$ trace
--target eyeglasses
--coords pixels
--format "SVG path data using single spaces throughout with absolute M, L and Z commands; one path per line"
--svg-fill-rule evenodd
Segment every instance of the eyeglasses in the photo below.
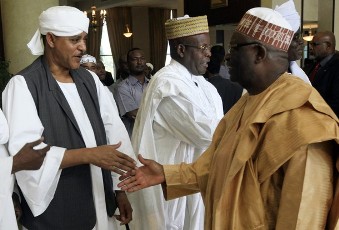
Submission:
M 211 45 L 202 45 L 198 46 L 189 44 L 182 44 L 182 45 L 195 48 L 201 50 L 203 52 L 210 51 L 211 49 Z
M 241 47 L 252 45 L 261 45 L 260 43 L 256 42 L 251 42 L 247 43 L 243 43 L 233 44 L 229 44 L 228 54 L 229 52 L 230 54 L 232 50 L 237 50 Z
M 310 42 L 310 44 L 312 47 L 316 47 L 317 46 L 324 43 L 330 43 L 327 41 L 322 41 L 320 42 Z

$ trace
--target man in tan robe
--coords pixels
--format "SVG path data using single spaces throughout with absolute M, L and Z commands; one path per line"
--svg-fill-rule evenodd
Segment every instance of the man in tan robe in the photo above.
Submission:
M 248 91 L 223 118 L 216 130 L 210 147 L 193 164 L 167 165 L 163 166 L 154 161 L 138 158 L 145 165 L 130 173 L 130 177 L 118 185 L 127 191 L 132 192 L 156 184 L 162 184 L 166 199 L 171 199 L 201 191 L 205 206 L 205 229 L 284 229 L 334 229 L 338 218 L 338 195 L 334 195 L 333 180 L 337 171 L 334 167 L 334 161 L 337 157 L 339 137 L 338 118 L 313 87 L 286 73 L 288 65 L 287 53 L 293 34 L 290 25 L 282 16 L 273 10 L 259 7 L 251 9 L 244 15 L 231 39 L 230 46 L 230 59 L 229 63 L 231 80 L 238 82 Z M 326 223 L 332 205 L 334 207 L 330 218 Z

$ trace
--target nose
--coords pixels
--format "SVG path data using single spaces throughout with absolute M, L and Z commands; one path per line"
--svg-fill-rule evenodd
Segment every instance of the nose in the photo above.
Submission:
M 86 44 L 86 40 L 82 40 L 82 43 L 81 41 L 78 47 L 78 49 L 82 51 L 84 54 L 86 52 L 87 48 Z
M 207 49 L 205 53 L 206 57 L 211 57 L 211 50 L 209 49 Z

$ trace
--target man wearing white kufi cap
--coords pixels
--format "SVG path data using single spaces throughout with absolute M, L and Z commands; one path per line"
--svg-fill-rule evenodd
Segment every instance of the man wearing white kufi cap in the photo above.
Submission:
M 205 80 L 201 74 L 205 73 L 210 56 L 210 42 L 207 16 L 190 17 L 186 16 L 169 20 L 165 24 L 166 35 L 169 40 L 172 60 L 169 65 L 159 70 L 152 78 L 143 97 L 135 123 L 132 138 L 132 142 L 135 152 L 143 154 L 146 158 L 150 158 L 165 164 L 184 162 L 191 163 L 206 149 L 211 142 L 214 130 L 223 115 L 222 101 L 215 87 Z M 131 198 L 134 216 L 131 225 L 131 229 L 165 229 L 169 230 L 180 229 L 203 229 L 204 208 L 200 193 L 166 202 L 163 196 L 160 186 L 136 193 Z
M 151 160 L 138 158 L 144 166 L 138 168 L 130 178 L 117 185 L 128 191 L 134 191 L 157 184 L 163 184 L 165 198 L 171 199 L 201 191 L 205 206 L 205 230 L 281 229 L 327 229 L 326 222 L 333 198 L 334 163 L 333 158 L 337 157 L 339 138 L 338 118 L 313 87 L 286 73 L 288 62 L 288 49 L 293 36 L 293 32 L 288 22 L 277 12 L 271 9 L 259 7 L 248 10 L 241 20 L 232 36 L 230 43 L 230 58 L 229 63 L 231 80 L 240 83 L 247 91 L 222 119 L 215 131 L 212 142 L 208 149 L 193 164 L 162 165 Z M 337 215 L 338 205 L 334 211 Z M 336 193 L 336 202 L 339 199 Z
M 98 75 L 97 70 L 97 63 L 96 58 L 88 54 L 86 54 L 82 56 L 80 62 L 80 66 L 81 66 L 87 69 L 88 70 L 90 70 Z
M 291 74 L 298 77 L 304 81 L 309 84 L 311 84 L 311 83 L 308 77 L 304 71 L 299 67 L 296 61 L 296 60 L 300 60 L 302 57 L 304 47 L 304 43 L 300 33 L 300 17 L 297 11 L 296 10 L 295 5 L 293 0 L 289 0 L 283 4 L 279 6 L 276 6 L 274 10 L 280 13 L 286 20 L 291 26 L 293 31 L 294 31 L 294 35 L 289 48 L 288 53 L 288 57 L 290 62 L 289 65 L 289 69 L 288 69 Z
M 120 213 L 118 217 L 122 224 L 128 223 L 131 219 L 132 210 L 125 193 L 121 191 L 116 191 L 116 203 L 113 188 L 112 177 L 116 178 L 122 171 L 135 168 L 133 159 L 118 151 L 133 155 L 132 147 L 126 130 L 119 117 L 114 100 L 111 94 L 100 82 L 99 78 L 91 72 L 79 67 L 81 58 L 86 50 L 86 40 L 89 20 L 80 10 L 72 7 L 62 6 L 56 6 L 48 9 L 39 16 L 39 28 L 28 45 L 34 55 L 41 55 L 34 62 L 11 79 L 3 93 L 3 108 L 9 124 L 10 134 L 8 146 L 10 154 L 14 155 L 24 143 L 32 141 L 43 135 L 45 139 L 41 145 L 51 145 L 41 168 L 36 171 L 23 171 L 15 174 L 22 194 L 22 204 L 23 214 L 21 221 L 25 229 L 62 229 L 66 230 L 75 229 L 98 229 L 102 230 L 115 229 L 116 221 L 112 217 L 118 205 Z

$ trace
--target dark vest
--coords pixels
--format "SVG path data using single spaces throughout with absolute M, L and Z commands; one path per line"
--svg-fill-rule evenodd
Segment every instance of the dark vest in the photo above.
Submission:
M 92 230 L 96 223 L 96 215 L 93 198 L 90 169 L 90 165 L 80 165 L 63 169 L 58 184 L 56 191 L 52 200 L 45 212 L 35 218 L 25 200 L 22 201 L 23 215 L 21 221 L 23 225 L 30 230 Z M 44 128 L 43 135 L 47 144 L 54 146 L 63 147 L 67 149 L 76 149 L 86 147 L 79 128 L 69 105 L 59 86 L 50 71 L 43 56 L 37 59 L 29 66 L 18 74 L 24 76 L 29 90 L 34 100 L 38 115 Z M 98 147 L 106 144 L 106 137 L 104 125 L 101 117 L 97 94 L 96 86 L 93 78 L 87 70 L 82 68 L 70 71 L 80 96 L 93 129 Z M 112 180 L 109 171 L 103 170 L 104 179 L 105 185 L 111 185 L 109 189 L 112 191 Z

